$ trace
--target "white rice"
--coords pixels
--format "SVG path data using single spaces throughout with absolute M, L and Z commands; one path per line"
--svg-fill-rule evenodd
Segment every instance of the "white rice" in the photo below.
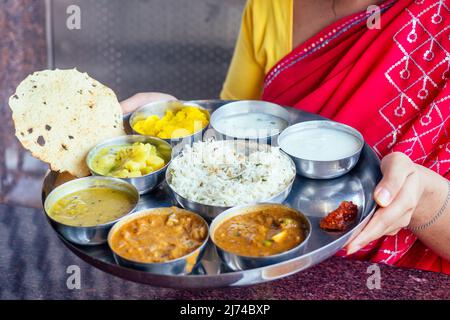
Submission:
M 284 190 L 292 181 L 295 175 L 295 170 L 290 160 L 280 152 L 279 148 L 271 147 L 251 153 L 249 156 L 245 156 L 237 151 L 236 144 L 231 141 L 208 141 L 194 143 L 192 147 L 188 147 L 182 152 L 182 156 L 176 158 L 172 161 L 169 172 L 171 176 L 170 186 L 181 196 L 192 201 L 204 204 L 218 206 L 231 206 L 248 204 L 266 200 Z

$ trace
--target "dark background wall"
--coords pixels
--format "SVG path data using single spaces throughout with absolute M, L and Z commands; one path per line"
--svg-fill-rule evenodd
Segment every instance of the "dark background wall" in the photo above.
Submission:
M 17 84 L 33 71 L 46 68 L 47 64 L 45 33 L 45 6 L 44 1 L 16 0 L 0 0 L 0 7 L 0 202 L 4 202 L 34 205 L 38 205 L 40 181 L 46 169 L 45 165 L 29 156 L 25 153 L 15 137 L 8 101 L 9 96 L 13 93 Z
M 63 68 L 76 68 L 89 74 L 113 89 L 121 100 L 137 92 L 146 91 L 158 91 L 170 93 L 181 99 L 206 99 L 218 97 L 231 58 L 245 0 L 50 0 L 0 0 L 0 121 L 0 202 L 40 206 L 40 185 L 47 166 L 33 158 L 21 148 L 15 137 L 7 101 L 19 82 L 32 72 L 50 67 Z M 71 4 L 80 7 L 80 29 L 68 29 L 66 23 L 69 16 L 66 10 Z
M 245 0 L 64 0 L 52 1 L 51 12 L 52 19 L 51 28 L 53 39 L 52 53 L 55 67 L 64 68 L 76 67 L 108 85 L 123 99 L 138 91 L 157 91 L 168 92 L 182 99 L 201 99 L 218 97 L 232 54 Z M 66 27 L 67 7 L 72 4 L 79 6 L 81 13 L 81 25 L 79 30 L 70 30 Z

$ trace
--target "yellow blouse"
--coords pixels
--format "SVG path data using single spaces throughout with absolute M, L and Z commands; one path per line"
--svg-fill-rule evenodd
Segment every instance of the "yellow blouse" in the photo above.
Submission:
M 240 32 L 237 41 L 234 53 L 221 94 L 221 99 L 260 99 L 262 91 L 264 78 L 267 73 L 279 60 L 292 51 L 293 0 L 248 0 L 243 14 Z

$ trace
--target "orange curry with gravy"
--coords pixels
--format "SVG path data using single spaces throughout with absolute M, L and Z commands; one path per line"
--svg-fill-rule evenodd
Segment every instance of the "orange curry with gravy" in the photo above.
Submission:
M 217 246 L 229 252 L 243 256 L 258 257 L 274 255 L 287 251 L 295 247 L 305 240 L 306 236 L 306 232 L 304 226 L 305 222 L 303 217 L 295 210 L 285 206 L 270 206 L 252 209 L 248 212 L 232 217 L 223 221 L 216 229 L 214 233 L 214 241 Z
M 126 222 L 113 233 L 110 240 L 111 249 L 117 254 L 122 257 L 129 260 L 145 263 L 162 263 L 182 257 L 194 251 L 202 245 L 208 235 L 208 228 L 206 223 L 194 213 L 175 207 L 152 210 L 147 214 L 141 215 L 130 221 Z

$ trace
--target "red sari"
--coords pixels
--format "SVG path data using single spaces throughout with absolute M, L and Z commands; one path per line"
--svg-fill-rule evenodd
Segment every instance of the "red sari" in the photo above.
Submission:
M 263 99 L 269 101 L 315 113 L 352 126 L 359 130 L 380 157 L 394 151 L 401 151 L 408 155 L 414 162 L 432 169 L 448 179 L 450 175 L 450 88 L 447 84 L 450 76 L 450 16 L 448 0 L 401 0 L 384 2 L 381 6 L 381 29 L 369 29 L 366 24 L 371 13 L 364 12 L 347 17 L 331 25 L 295 49 L 275 65 L 266 76 Z M 427 248 L 408 229 L 403 229 L 397 235 L 383 237 L 354 254 L 355 258 L 394 265 L 450 273 L 450 262 L 443 259 Z

